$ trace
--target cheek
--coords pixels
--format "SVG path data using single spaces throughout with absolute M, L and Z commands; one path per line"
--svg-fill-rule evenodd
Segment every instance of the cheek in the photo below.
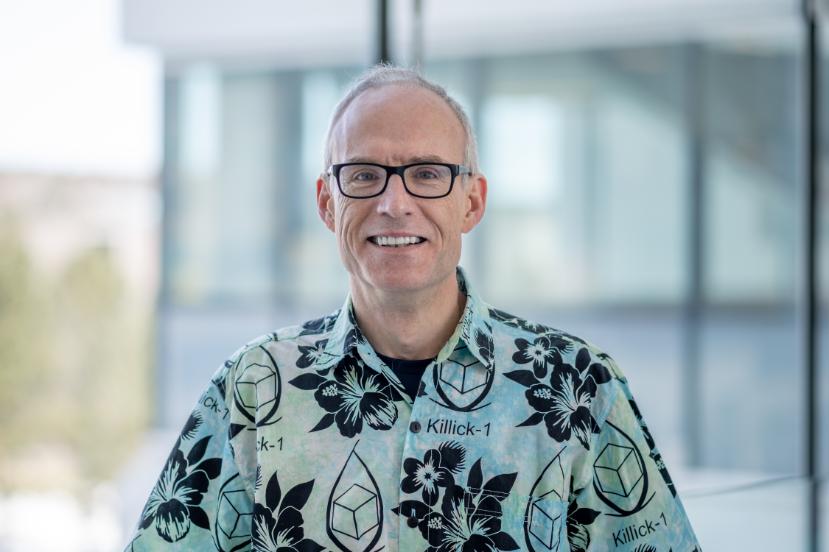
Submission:
M 351 200 L 345 199 L 337 206 L 335 223 L 336 227 L 336 233 L 340 241 L 345 242 L 350 242 L 356 238 L 352 235 L 357 232 L 361 218 L 360 206 L 351 202 Z

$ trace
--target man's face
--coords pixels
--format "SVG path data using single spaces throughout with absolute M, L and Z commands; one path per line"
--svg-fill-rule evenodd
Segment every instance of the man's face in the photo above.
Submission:
M 391 177 L 385 192 L 381 196 L 365 199 L 354 199 L 342 196 L 333 178 L 317 180 L 317 197 L 319 213 L 326 225 L 336 234 L 341 257 L 352 278 L 352 284 L 387 291 L 417 291 L 435 287 L 452 277 L 460 257 L 462 234 L 470 231 L 483 216 L 486 197 L 486 181 L 482 174 L 456 178 L 451 194 L 439 199 L 416 198 L 407 193 L 399 176 Z M 421 88 L 398 85 L 389 85 L 366 91 L 356 98 L 343 114 L 332 134 L 332 163 L 363 161 L 391 165 L 428 161 L 463 164 L 465 149 L 465 132 L 451 108 L 432 92 Z M 383 236 L 421 238 L 419 243 L 394 247 L 378 245 L 377 238 Z

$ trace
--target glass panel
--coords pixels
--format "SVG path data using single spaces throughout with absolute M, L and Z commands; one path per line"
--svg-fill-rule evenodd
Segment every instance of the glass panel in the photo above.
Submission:
M 701 55 L 704 87 L 705 154 L 703 294 L 708 303 L 699 344 L 702 355 L 702 461 L 704 465 L 779 473 L 800 473 L 803 465 L 803 368 L 796 306 L 797 296 L 799 216 L 802 175 L 799 114 L 802 107 L 799 38 L 796 32 L 778 34 L 773 41 L 719 41 L 708 45 Z

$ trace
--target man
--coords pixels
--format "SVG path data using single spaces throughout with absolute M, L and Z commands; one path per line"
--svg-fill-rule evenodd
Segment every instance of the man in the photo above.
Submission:
M 491 308 L 478 297 L 458 264 L 462 235 L 475 227 L 484 215 L 488 182 L 478 170 L 474 137 L 463 109 L 440 88 L 408 70 L 379 65 L 361 77 L 337 107 L 329 129 L 325 172 L 316 183 L 319 216 L 337 238 L 341 258 L 350 276 L 350 294 L 341 310 L 328 316 L 261 337 L 240 349 L 220 368 L 184 428 L 147 503 L 129 550 L 387 551 L 553 551 L 578 550 L 693 551 L 699 547 L 666 470 L 618 368 L 609 357 L 581 339 Z

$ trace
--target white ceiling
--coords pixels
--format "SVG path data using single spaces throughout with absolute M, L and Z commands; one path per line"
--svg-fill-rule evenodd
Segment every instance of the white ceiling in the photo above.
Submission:
M 800 0 L 487 0 L 423 0 L 423 41 L 428 59 L 604 46 L 622 43 L 669 42 L 720 35 L 775 36 L 781 26 L 797 24 Z M 298 67 L 370 63 L 373 57 L 376 0 L 304 0 L 300 2 L 269 0 L 123 0 L 123 30 L 126 40 L 158 48 L 169 62 L 199 59 L 258 62 L 279 67 Z M 413 0 L 391 0 L 391 41 L 396 60 L 409 61 L 412 25 L 411 8 Z

